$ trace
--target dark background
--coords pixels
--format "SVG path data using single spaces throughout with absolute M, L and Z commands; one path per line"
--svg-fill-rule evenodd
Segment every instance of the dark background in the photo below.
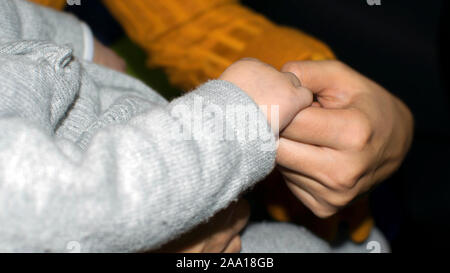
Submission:
M 369 6 L 366 0 L 243 0 L 244 4 L 260 12 L 276 22 L 298 28 L 321 39 L 331 47 L 339 59 L 376 81 L 403 100 L 411 109 L 415 118 L 415 138 L 410 152 L 401 168 L 389 179 L 376 188 L 371 195 L 372 210 L 377 224 L 390 241 L 394 252 L 403 252 L 430 251 L 446 248 L 450 241 L 448 233 L 450 229 L 450 135 L 449 48 L 449 3 L 443 0 L 429 1 L 410 0 L 396 1 L 381 0 L 381 6 Z M 102 6 L 100 1 L 91 0 L 83 2 L 82 8 L 74 6 L 67 9 L 90 24 L 95 35 L 105 44 L 114 46 L 128 61 L 145 59 L 144 53 L 126 43 L 120 42 L 124 34 L 120 27 Z M 156 78 L 145 82 L 159 90 L 166 90 L 171 98 L 177 94 L 176 90 L 160 82 L 168 83 L 161 71 L 155 70 Z M 134 72 L 146 79 L 146 72 Z

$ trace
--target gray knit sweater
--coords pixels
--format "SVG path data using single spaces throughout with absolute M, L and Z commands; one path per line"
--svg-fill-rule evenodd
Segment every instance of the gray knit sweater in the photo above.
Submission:
M 83 52 L 83 36 L 79 21 L 73 17 L 18 0 L 0 0 L 0 251 L 40 252 L 45 251 L 64 252 L 74 241 L 82 252 L 127 252 L 153 249 L 209 218 L 270 172 L 274 165 L 275 155 L 275 141 L 272 136 L 268 139 L 239 137 L 249 125 L 241 119 L 227 134 L 236 135 L 235 139 L 221 140 L 210 136 L 214 130 L 202 130 L 202 137 L 174 138 L 172 133 L 192 123 L 192 115 L 173 115 L 175 107 L 181 106 L 192 111 L 196 100 L 201 99 L 204 106 L 213 105 L 223 110 L 230 105 L 256 105 L 241 89 L 225 81 L 210 81 L 192 92 L 169 103 L 153 90 L 137 80 L 79 59 Z M 204 115 L 202 124 L 204 128 L 213 128 L 218 120 L 209 115 Z M 262 112 L 257 111 L 258 122 L 270 129 Z

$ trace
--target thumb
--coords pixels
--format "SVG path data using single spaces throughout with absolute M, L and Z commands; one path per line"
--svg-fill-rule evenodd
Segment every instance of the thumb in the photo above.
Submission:
M 290 99 L 291 107 L 293 107 L 293 110 L 287 120 L 288 121 L 286 124 L 282 124 L 282 128 L 288 125 L 300 111 L 312 105 L 313 101 L 313 93 L 308 89 L 303 86 L 301 82 L 295 74 L 291 72 L 283 72 L 284 75 L 289 79 L 292 84 L 294 88 L 293 96 L 288 99 Z
M 286 63 L 280 71 L 293 73 L 300 81 L 303 87 L 305 87 L 310 90 L 315 94 L 318 94 L 324 90 L 338 86 L 340 86 L 350 73 L 354 73 L 351 68 L 341 62 L 333 60 L 327 60 L 323 61 L 295 61 Z

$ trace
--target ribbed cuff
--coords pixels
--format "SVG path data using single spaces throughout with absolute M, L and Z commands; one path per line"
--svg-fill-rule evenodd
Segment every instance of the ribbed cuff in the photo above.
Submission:
M 241 149 L 243 161 L 244 170 L 253 182 L 262 180 L 273 168 L 275 164 L 276 151 L 277 147 L 277 139 L 268 122 L 266 115 L 262 112 L 257 104 L 241 89 L 235 85 L 227 81 L 219 80 L 211 80 L 185 96 L 196 95 L 201 96 L 206 104 L 211 104 L 216 105 L 223 109 L 228 109 L 229 107 L 242 106 L 250 107 L 249 109 L 255 109 L 256 116 L 255 120 L 249 119 L 241 120 L 241 124 L 236 124 L 237 128 L 234 132 L 235 137 L 244 131 L 245 137 L 239 138 L 238 142 Z M 249 137 L 250 131 L 254 132 L 255 129 L 258 130 L 257 137 Z M 258 125 L 254 128 L 255 123 Z

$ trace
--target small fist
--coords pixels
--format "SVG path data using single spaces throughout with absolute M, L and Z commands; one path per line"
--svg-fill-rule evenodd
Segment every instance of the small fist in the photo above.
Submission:
M 247 58 L 236 62 L 226 69 L 219 79 L 225 80 L 233 83 L 239 87 L 244 91 L 259 105 L 266 105 L 269 110 L 266 117 L 271 117 L 270 109 L 274 106 L 279 106 L 279 129 L 280 131 L 287 126 L 300 110 L 304 109 L 312 104 L 313 96 L 311 92 L 307 89 L 302 87 L 300 82 L 294 74 L 289 72 L 280 72 L 273 67 L 258 60 Z
M 165 253 L 239 253 L 241 250 L 241 239 L 239 234 L 247 224 L 250 214 L 250 210 L 248 202 L 242 199 L 234 203 L 233 203 L 227 208 L 219 212 L 205 223 L 200 225 L 177 239 L 168 243 L 154 252 Z

